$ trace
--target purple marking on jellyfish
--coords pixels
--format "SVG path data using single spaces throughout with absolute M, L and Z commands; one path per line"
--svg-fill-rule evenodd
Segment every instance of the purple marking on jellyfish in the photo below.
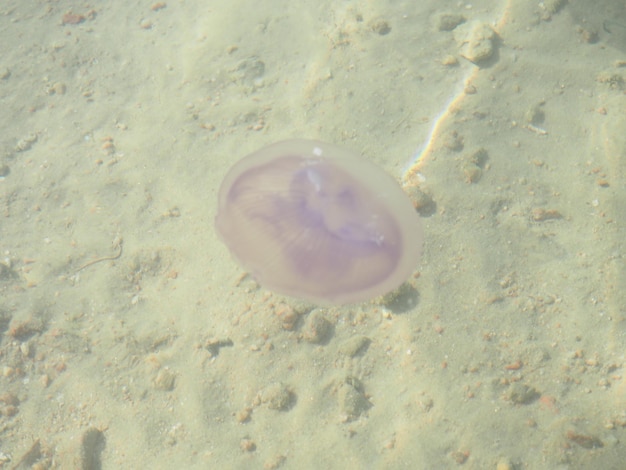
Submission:
M 309 300 L 321 304 L 341 304 L 365 301 L 394 289 L 407 280 L 419 262 L 423 243 L 421 221 L 409 199 L 395 180 L 372 162 L 334 145 L 310 140 L 288 140 L 265 147 L 240 160 L 227 174 L 219 190 L 218 211 L 215 222 L 218 234 L 244 268 L 250 272 L 261 285 L 280 293 Z

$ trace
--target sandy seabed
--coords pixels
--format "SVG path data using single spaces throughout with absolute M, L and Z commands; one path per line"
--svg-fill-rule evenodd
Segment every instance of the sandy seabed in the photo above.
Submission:
M 346 2 L 252 1 L 85 2 L 5 0 L 0 7 L 0 255 L 0 469 L 198 468 L 505 469 L 621 469 L 626 456 L 626 270 L 624 259 L 626 207 L 626 14 L 620 1 L 398 1 Z M 271 142 L 293 137 L 327 140 L 360 152 L 396 176 L 419 203 L 426 236 L 424 255 L 414 277 L 393 295 L 357 306 L 322 308 L 267 292 L 241 271 L 213 232 L 217 189 L 228 168 L 241 157 Z

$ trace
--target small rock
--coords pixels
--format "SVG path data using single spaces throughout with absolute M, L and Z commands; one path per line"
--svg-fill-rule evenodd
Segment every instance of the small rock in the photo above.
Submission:
M 153 382 L 155 389 L 165 391 L 169 391 L 173 390 L 175 386 L 176 376 L 171 370 L 166 367 L 159 370 Z
M 39 318 L 30 317 L 24 320 L 18 320 L 14 319 L 9 326 L 8 335 L 13 338 L 22 341 L 24 341 L 38 333 L 41 333 L 44 329 L 43 321 Z M 3 277 L 5 277 L 3 272 Z
M 460 24 L 464 23 L 466 19 L 463 15 L 455 13 L 446 12 L 441 14 L 437 15 L 434 20 L 434 25 L 437 31 L 451 31 L 457 27 Z
M 459 64 L 458 59 L 454 56 L 450 54 L 448 54 L 441 59 L 441 64 L 447 66 L 455 66 Z
M 252 408 L 250 407 L 246 407 L 236 412 L 235 417 L 238 423 L 244 423 L 250 421 L 252 412 Z
M 19 412 L 19 408 L 16 406 L 10 405 L 6 405 L 8 406 L 4 406 L 0 407 L 0 416 L 10 417 L 14 416 Z
M 255 56 L 251 56 L 240 61 L 234 69 L 230 70 L 232 80 L 239 83 L 250 90 L 255 90 L 264 86 L 265 63 Z M 258 117 L 254 116 L 250 119 L 258 122 Z
M 566 438 L 571 441 L 586 449 L 602 448 L 604 445 L 602 441 L 598 438 L 596 436 L 579 433 L 575 431 L 571 430 L 566 433 Z
M 275 470 L 279 468 L 284 464 L 287 459 L 287 456 L 280 454 L 276 454 L 265 460 L 263 467 L 266 470 Z
M 344 383 L 340 387 L 338 393 L 338 397 L 341 414 L 346 421 L 351 421 L 357 418 L 371 406 L 364 393 L 363 387 L 360 381 L 352 377 L 348 377 Z
M 537 390 L 530 386 L 522 384 L 515 382 L 511 386 L 507 393 L 506 398 L 510 401 L 516 404 L 527 404 L 531 403 L 539 398 L 540 394 Z
M 458 134 L 458 132 L 454 130 L 447 132 L 443 134 L 441 142 L 443 147 L 449 150 L 457 152 L 462 150 L 464 146 L 464 140 L 462 136 Z
M 69 440 L 59 454 L 60 456 L 60 464 L 59 468 L 70 468 L 80 470 L 98 470 L 102 468 L 101 455 L 104 449 L 106 443 L 104 433 L 95 427 L 89 427 L 81 433 L 78 439 L 74 438 Z
M 34 469 L 38 462 L 42 456 L 42 451 L 40 442 L 39 438 L 33 442 L 33 443 L 29 449 L 24 453 L 21 456 L 17 461 L 18 462 L 10 467 L 14 470 Z
M 248 452 L 252 452 L 256 450 L 256 443 L 252 440 L 248 438 L 245 438 L 240 441 L 240 447 L 242 451 Z
M 148 30 L 152 28 L 153 24 L 151 20 L 144 18 L 139 22 L 140 29 Z
M 501 458 L 497 463 L 496 470 L 515 470 L 515 466 L 511 461 L 510 459 L 506 458 Z
M 469 35 L 469 36 L 462 39 L 461 55 L 473 63 L 480 64 L 493 56 L 496 49 L 496 42 L 497 36 L 494 30 L 486 23 L 482 23 L 474 25 L 474 26 Z
M 549 220 L 557 220 L 562 218 L 562 214 L 558 210 L 554 209 L 533 208 L 531 212 L 531 216 L 533 221 L 541 222 Z
M 423 216 L 432 215 L 436 210 L 436 205 L 434 201 L 431 196 L 426 193 L 416 185 L 411 185 L 404 188 L 406 192 L 418 213 Z
M 64 95 L 66 92 L 67 88 L 65 84 L 61 82 L 57 82 L 52 85 L 51 89 L 50 89 L 52 93 L 59 95 Z
M 350 357 L 354 357 L 364 352 L 372 340 L 362 335 L 355 335 L 350 338 L 342 343 L 339 347 L 339 351 L 343 354 Z
M 482 169 L 475 165 L 471 163 L 466 163 L 463 167 L 464 178 L 467 183 L 475 183 L 479 181 L 482 175 Z
M 545 117 L 545 113 L 543 109 L 544 102 L 540 102 L 530 107 L 526 112 L 524 117 L 526 122 L 533 125 L 537 126 L 543 124 Z
M 282 328 L 289 331 L 293 331 L 297 325 L 300 315 L 292 306 L 282 303 L 279 304 L 274 307 L 274 312 L 278 317 L 282 324 Z
M 560 11 L 566 2 L 566 0 L 544 0 L 540 4 L 547 15 L 552 15 Z M 546 18 L 542 14 L 542 19 Z M 549 19 L 549 16 L 545 19 Z
M 8 392 L 5 392 L 0 394 L 0 403 L 7 405 L 15 406 L 19 405 L 20 401 L 16 395 L 12 393 Z
M 470 452 L 466 451 L 456 450 L 458 451 L 452 451 L 450 455 L 455 462 L 460 465 L 465 463 L 469 457 L 469 453 Z
M 219 355 L 221 348 L 227 347 L 231 347 L 234 345 L 233 341 L 229 338 L 225 337 L 226 338 L 213 338 L 206 340 L 205 347 L 212 357 L 216 357 Z
M 104 449 L 105 443 L 105 438 L 103 432 L 93 426 L 84 431 L 81 437 L 80 466 L 80 470 L 96 470 L 101 468 L 100 455 Z
M 370 29 L 380 35 L 384 35 L 388 34 L 391 30 L 389 23 L 385 20 L 381 18 L 376 18 L 370 21 L 369 25 Z
M 481 147 L 472 152 L 468 157 L 468 161 L 476 165 L 481 168 L 484 168 L 487 162 L 488 158 L 488 153 L 486 149 Z
M 30 134 L 24 138 L 19 140 L 16 145 L 15 147 L 15 151 L 20 152 L 26 151 L 30 149 L 35 142 L 36 142 L 38 138 L 36 134 Z
M 270 385 L 259 392 L 258 397 L 260 402 L 267 405 L 271 409 L 281 411 L 285 411 L 291 408 L 295 399 L 295 395 L 291 392 L 287 386 L 279 382 L 277 382 Z
M 24 358 L 28 358 L 31 354 L 31 347 L 29 341 L 25 341 L 21 343 L 20 344 L 19 348 L 21 353 Z
M 332 335 L 334 327 L 332 323 L 327 319 L 323 310 L 319 309 L 313 309 L 306 319 L 302 335 L 303 339 L 309 343 L 322 344 L 326 344 Z
M 488 158 L 487 150 L 483 148 L 479 148 L 465 157 L 462 167 L 466 182 L 471 183 L 475 183 L 482 177 L 483 169 L 485 168 Z
M 393 313 L 404 313 L 410 310 L 416 306 L 419 298 L 419 294 L 416 288 L 408 283 L 403 283 L 401 286 L 390 292 L 382 296 L 381 301 L 382 304 Z

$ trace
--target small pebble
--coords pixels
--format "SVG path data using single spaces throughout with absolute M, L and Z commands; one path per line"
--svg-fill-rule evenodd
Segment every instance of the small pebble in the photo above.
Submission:
M 464 40 L 461 49 L 461 55 L 474 64 L 479 64 L 491 58 L 494 54 L 496 47 L 495 45 L 496 35 L 495 31 L 487 23 L 475 25 L 468 38 Z
M 46 374 L 44 374 L 40 376 L 39 381 L 41 385 L 45 388 L 46 388 L 49 386 L 50 382 L 50 377 Z
M 388 34 L 391 30 L 389 23 L 385 20 L 380 18 L 376 18 L 369 23 L 370 28 L 375 32 L 380 35 L 384 35 Z
M 350 357 L 354 357 L 363 353 L 372 340 L 362 335 L 355 335 L 350 338 L 342 343 L 339 347 L 339 351 L 343 354 Z
M 30 134 L 24 138 L 19 140 L 16 145 L 15 147 L 15 151 L 20 152 L 28 150 L 32 147 L 32 144 L 36 142 L 38 138 L 36 134 Z
M 466 163 L 463 168 L 464 179 L 468 183 L 475 183 L 479 181 L 482 175 L 482 169 L 474 164 L 470 163 Z
M 586 449 L 602 448 L 604 445 L 602 441 L 598 438 L 596 436 L 579 433 L 575 431 L 571 430 L 566 433 L 566 438 L 571 441 Z
M 27 340 L 26 342 L 22 342 L 19 347 L 20 349 L 20 351 L 23 356 L 23 357 L 28 358 L 30 355 L 31 350 L 30 345 L 30 344 Z
M 272 384 L 260 391 L 258 397 L 261 403 L 266 404 L 271 409 L 281 411 L 287 411 L 292 405 L 295 397 L 291 391 L 284 384 L 277 382 Z
M 252 408 L 248 407 L 245 408 L 237 412 L 235 416 L 237 422 L 242 423 L 248 422 L 251 418 Z
M 442 136 L 442 143 L 443 147 L 453 151 L 457 152 L 463 149 L 464 145 L 464 141 L 463 137 L 459 135 L 457 131 L 450 131 Z
M 562 218 L 562 214 L 558 210 L 552 209 L 534 208 L 531 213 L 533 221 L 557 220 Z
M 506 396 L 508 400 L 516 404 L 528 404 L 538 399 L 540 395 L 538 391 L 532 387 L 516 382 L 511 385 Z
M 333 332 L 333 324 L 327 319 L 323 310 L 321 309 L 315 309 L 307 316 L 303 331 L 303 339 L 309 343 L 320 344 L 328 342 Z
M 83 470 L 97 470 L 101 468 L 101 454 L 104 449 L 105 443 L 105 437 L 102 431 L 94 427 L 90 427 L 83 432 L 80 439 L 80 447 L 78 450 L 78 463 L 80 463 L 80 467 L 74 467 Z
M 544 102 L 539 103 L 532 106 L 526 111 L 525 116 L 525 120 L 528 124 L 532 124 L 536 126 L 544 123 L 545 117 L 545 113 L 543 107 Z
M 176 375 L 171 371 L 167 368 L 163 368 L 159 370 L 153 382 L 155 389 L 165 391 L 170 391 L 174 389 L 175 385 Z
M 66 92 L 66 86 L 64 83 L 60 82 L 55 82 L 51 88 L 51 89 L 54 93 L 60 95 L 64 95 Z
M 420 215 L 428 215 L 432 214 L 435 210 L 436 206 L 431 196 L 430 196 L 417 186 L 416 185 L 412 185 L 404 188 L 412 203 L 415 208 Z
M 19 411 L 18 407 L 10 405 L 8 405 L 1 408 L 0 409 L 0 415 L 7 417 L 11 417 L 16 415 Z
M 435 17 L 434 26 L 439 31 L 451 31 L 461 24 L 465 22 L 465 18 L 463 15 L 455 13 L 443 13 Z
M 359 380 L 351 377 L 348 377 L 344 383 L 340 387 L 338 393 L 338 398 L 341 414 L 346 421 L 351 421 L 357 418 L 371 406 L 364 393 L 362 384 Z
M 17 406 L 18 406 L 20 402 L 18 398 L 15 394 L 9 392 L 5 392 L 0 394 L 0 403 L 2 403 L 6 405 Z
M 447 55 L 441 60 L 441 64 L 447 66 L 454 66 L 458 65 L 458 60 L 455 56 L 451 55 Z
M 256 450 L 256 445 L 254 441 L 250 439 L 246 438 L 245 438 L 240 441 L 240 447 L 242 451 L 248 452 L 252 452 Z
M 452 451 L 451 456 L 456 463 L 459 464 L 464 464 L 467 460 L 469 457 L 469 453 L 470 452 L 457 450 L 458 451 Z

